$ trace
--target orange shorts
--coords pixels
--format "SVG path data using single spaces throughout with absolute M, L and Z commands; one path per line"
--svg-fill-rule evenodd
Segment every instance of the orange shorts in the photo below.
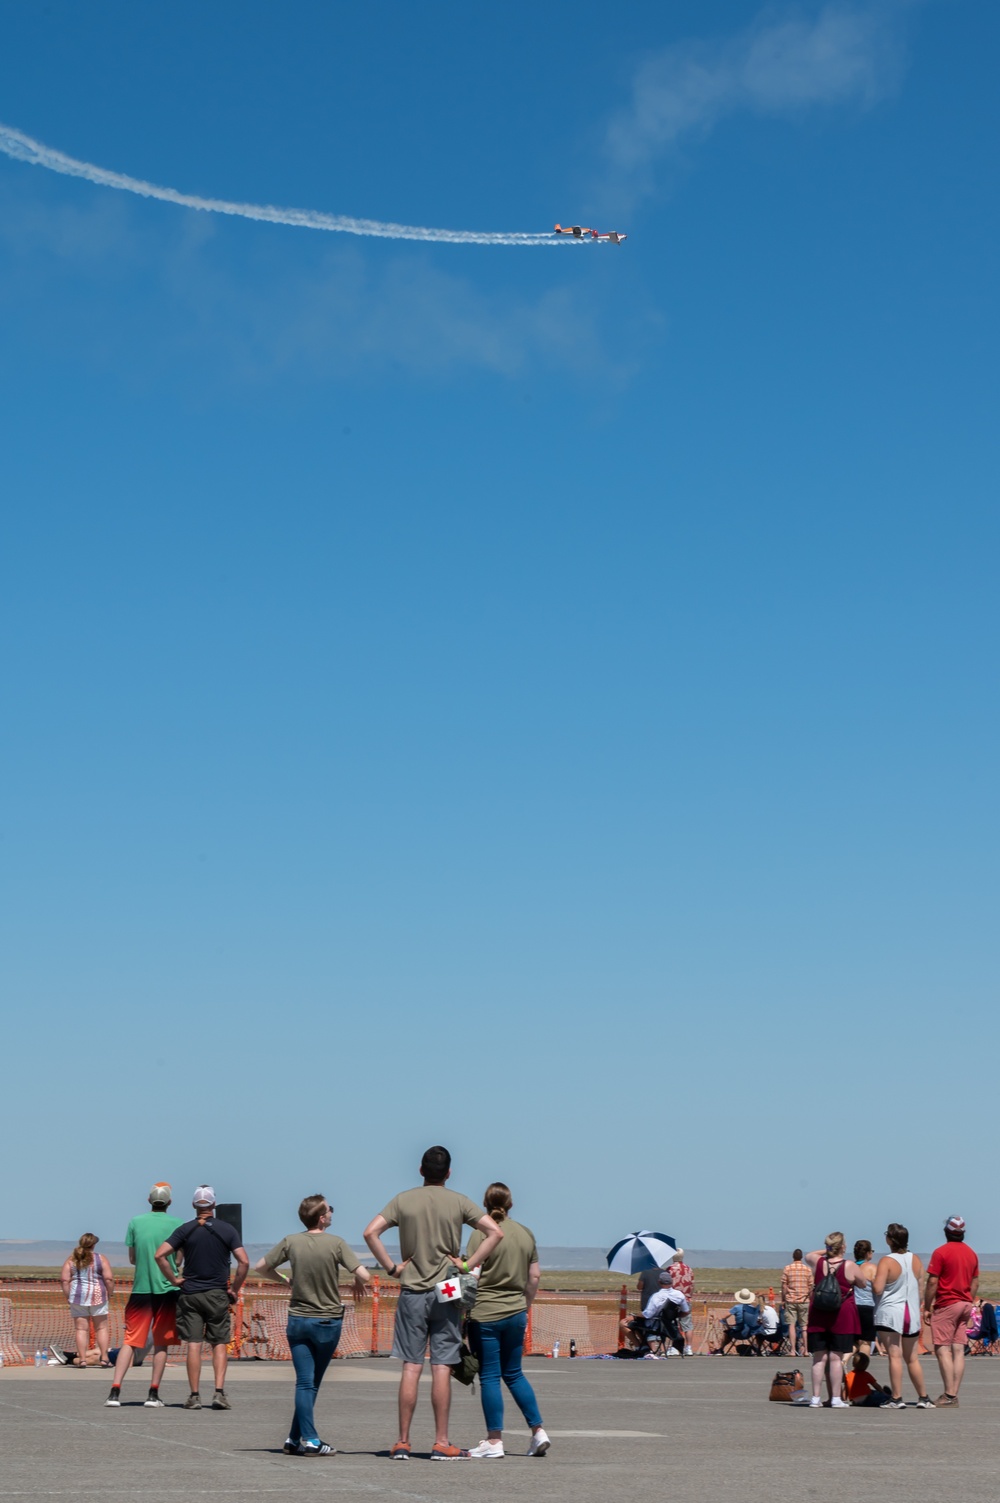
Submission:
M 961 1301 L 934 1308 L 931 1315 L 931 1333 L 933 1346 L 956 1345 L 964 1345 L 966 1341 L 966 1328 L 971 1315 L 972 1307 L 971 1302 Z
M 154 1346 L 161 1347 L 179 1344 L 175 1321 L 177 1302 L 177 1294 L 140 1293 L 131 1295 L 126 1304 L 124 1344 L 137 1349 L 145 1348 L 151 1332 Z

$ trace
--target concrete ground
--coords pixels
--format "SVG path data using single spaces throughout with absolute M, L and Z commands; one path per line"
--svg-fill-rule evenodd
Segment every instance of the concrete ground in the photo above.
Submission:
M 958 1495 L 964 1503 L 994 1502 L 1000 1489 L 995 1449 L 1000 1401 L 1000 1363 L 987 1358 L 970 1361 L 958 1410 L 811 1410 L 767 1403 L 774 1360 L 697 1358 L 684 1361 L 621 1363 L 526 1359 L 553 1445 L 548 1458 L 526 1459 L 527 1432 L 512 1404 L 507 1403 L 507 1457 L 501 1462 L 430 1463 L 425 1457 L 433 1438 L 428 1392 L 422 1394 L 413 1439 L 419 1449 L 407 1463 L 391 1463 L 385 1453 L 396 1436 L 397 1363 L 356 1359 L 332 1365 L 318 1402 L 319 1431 L 340 1453 L 327 1460 L 287 1458 L 280 1452 L 291 1414 L 293 1377 L 286 1364 L 233 1364 L 228 1382 L 232 1412 L 183 1411 L 187 1388 L 182 1368 L 168 1368 L 162 1411 L 143 1408 L 149 1369 L 128 1375 L 121 1410 L 106 1410 L 107 1372 L 48 1369 L 0 1369 L 0 1503 L 7 1498 L 155 1499 L 288 1497 L 354 1499 L 468 1500 L 472 1489 L 489 1497 L 572 1503 L 634 1497 L 774 1503 L 782 1499 L 876 1498 L 879 1503 L 924 1503 Z M 484 1434 L 479 1399 L 456 1384 L 452 1409 L 452 1441 L 473 1446 Z M 924 1363 L 932 1396 L 940 1390 L 933 1360 Z M 202 1390 L 212 1392 L 207 1370 Z

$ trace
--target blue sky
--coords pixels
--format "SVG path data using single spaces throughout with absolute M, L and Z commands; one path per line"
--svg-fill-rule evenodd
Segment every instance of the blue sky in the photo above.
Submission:
M 626 246 L 528 250 L 352 239 L 200 214 L 0 160 L 3 690 L 2 919 L 6 1142 L 1 1236 L 119 1235 L 154 1178 L 242 1200 L 252 1241 L 286 1231 L 302 1193 L 328 1192 L 349 1238 L 413 1175 L 424 1145 L 448 1143 L 462 1189 L 504 1178 L 541 1241 L 595 1244 L 652 1224 L 697 1247 L 778 1247 L 905 1221 L 922 1247 L 957 1209 L 980 1247 L 1000 1247 L 1000 1216 L 980 1193 L 989 1172 L 997 978 L 996 84 L 997 9 L 988 3 L 507 5 L 171 5 L 6 1 L 0 62 L 0 120 L 74 157 L 195 194 L 457 229 L 546 230 L 557 220 L 627 230 Z

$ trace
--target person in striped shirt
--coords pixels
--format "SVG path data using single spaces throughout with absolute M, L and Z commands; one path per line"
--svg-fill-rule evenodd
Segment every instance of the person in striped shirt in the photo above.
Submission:
M 812 1271 L 804 1261 L 802 1250 L 798 1248 L 793 1251 L 793 1261 L 783 1268 L 781 1284 L 781 1298 L 789 1331 L 792 1355 L 805 1355 L 809 1304 L 814 1281 Z

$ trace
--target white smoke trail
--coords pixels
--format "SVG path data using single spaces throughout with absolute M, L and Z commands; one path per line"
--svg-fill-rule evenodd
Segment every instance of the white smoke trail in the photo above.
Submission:
M 94 184 L 203 211 L 296 227 L 361 236 L 403 240 L 519 247 L 537 247 L 584 243 L 575 237 L 533 233 L 461 231 L 397 224 L 325 214 L 317 211 L 282 208 L 199 197 L 117 173 L 71 157 L 44 145 L 18 130 L 0 124 L 0 151 L 9 157 L 62 174 L 83 179 Z

